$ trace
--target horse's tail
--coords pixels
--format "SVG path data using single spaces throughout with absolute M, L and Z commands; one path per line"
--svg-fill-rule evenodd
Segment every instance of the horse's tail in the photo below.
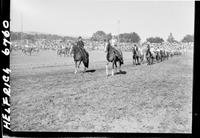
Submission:
M 89 66 L 89 54 L 85 49 L 81 49 L 82 54 L 83 58 L 83 63 L 86 68 L 90 67 Z
M 87 58 L 86 56 L 85 60 L 83 60 L 83 63 L 86 68 L 90 67 L 89 66 L 89 54 L 87 54 Z

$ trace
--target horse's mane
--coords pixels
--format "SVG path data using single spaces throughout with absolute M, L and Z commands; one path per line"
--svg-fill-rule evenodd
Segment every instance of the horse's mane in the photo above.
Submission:
M 79 48 L 77 44 L 78 43 L 71 43 L 73 51 L 74 50 L 79 49 Z
M 114 51 L 116 50 L 113 46 L 112 47 L 110 43 L 108 43 L 107 46 L 107 52 Z

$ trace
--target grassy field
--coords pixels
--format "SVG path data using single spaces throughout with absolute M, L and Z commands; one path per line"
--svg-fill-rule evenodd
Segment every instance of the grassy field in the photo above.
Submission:
M 193 54 L 190 50 L 187 55 L 177 56 L 165 61 L 148 66 L 145 64 L 138 66 L 132 65 L 131 52 L 123 52 L 125 63 L 122 67 L 124 73 L 113 76 L 106 77 L 105 66 L 105 53 L 102 51 L 90 51 L 90 68 L 93 72 L 73 74 L 74 70 L 74 65 L 72 57 L 58 57 L 55 51 L 42 51 L 32 56 L 27 56 L 15 51 L 11 55 L 11 67 L 12 71 L 11 78 L 11 85 L 12 89 L 11 96 L 11 131 L 42 131 L 87 132 L 135 132 L 172 133 L 191 133 L 192 119 L 192 92 Z

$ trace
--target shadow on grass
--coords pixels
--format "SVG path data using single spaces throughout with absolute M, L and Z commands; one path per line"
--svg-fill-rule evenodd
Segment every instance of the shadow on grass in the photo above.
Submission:
M 116 72 L 115 75 L 117 75 L 124 74 L 124 75 L 128 72 L 124 71 L 119 71 L 121 72 Z
M 94 69 L 90 69 L 92 70 L 87 70 L 84 72 L 82 73 L 93 73 L 97 70 Z

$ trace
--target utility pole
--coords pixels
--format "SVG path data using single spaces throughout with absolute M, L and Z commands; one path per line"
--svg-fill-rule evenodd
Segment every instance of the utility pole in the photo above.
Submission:
M 21 47 L 22 45 L 22 39 L 23 27 L 23 18 L 22 13 L 20 14 L 21 18 Z
M 120 28 L 120 20 L 118 20 L 117 24 L 118 22 L 118 42 L 119 40 Z
M 120 37 L 119 39 L 120 31 L 120 20 L 117 21 L 118 25 L 118 46 L 120 43 Z M 120 48 L 121 50 L 121 47 Z

